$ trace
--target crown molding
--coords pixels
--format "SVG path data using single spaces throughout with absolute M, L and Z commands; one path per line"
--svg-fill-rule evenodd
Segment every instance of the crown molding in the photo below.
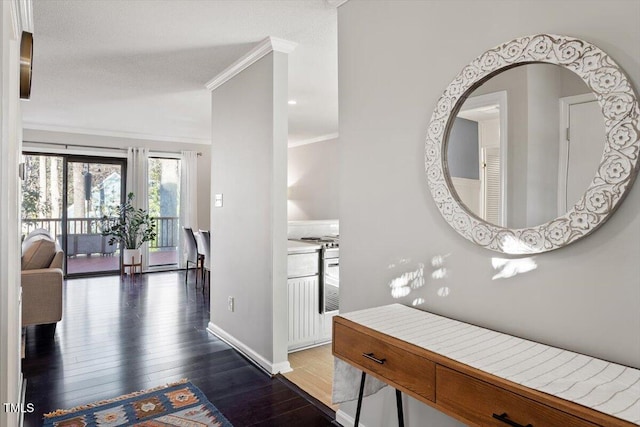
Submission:
M 309 139 L 302 140 L 289 143 L 288 146 L 290 148 L 316 143 L 338 138 L 339 134 L 337 133 L 330 133 L 332 134 L 328 134 L 313 138 Z
M 292 53 L 295 49 L 297 47 L 298 43 L 291 41 L 279 38 L 269 37 L 272 46 L 272 50 L 275 51 L 287 54 Z
M 102 130 L 86 128 L 70 127 L 24 122 L 23 129 L 28 130 L 43 131 L 65 133 L 79 134 L 110 137 L 143 140 L 148 140 L 164 142 L 171 142 L 195 144 L 210 145 L 211 141 L 209 139 L 186 137 L 179 137 L 160 135 L 121 131 Z
M 255 47 L 215 77 L 205 84 L 206 88 L 212 91 L 220 86 L 263 57 L 273 51 L 289 54 L 296 48 L 297 43 L 286 40 L 273 37 L 268 37 L 263 40 Z
M 336 8 L 336 9 L 338 8 L 348 1 L 349 0 L 326 0 L 327 3 L 331 6 Z

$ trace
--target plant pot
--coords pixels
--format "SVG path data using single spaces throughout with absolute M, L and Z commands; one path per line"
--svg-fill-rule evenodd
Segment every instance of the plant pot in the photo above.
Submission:
M 127 265 L 136 264 L 141 264 L 142 262 L 141 258 L 142 254 L 140 249 L 139 248 L 137 249 L 124 249 L 123 254 L 123 264 Z

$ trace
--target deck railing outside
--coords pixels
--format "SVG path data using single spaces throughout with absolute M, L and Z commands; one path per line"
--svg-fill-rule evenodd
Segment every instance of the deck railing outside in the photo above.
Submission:
M 149 249 L 160 249 L 177 248 L 178 244 L 179 221 L 179 217 L 151 217 L 155 223 L 157 235 L 155 239 L 150 242 Z M 58 238 L 62 233 L 62 218 L 22 218 L 22 232 L 24 236 L 34 229 L 41 228 L 48 230 L 50 234 Z M 68 235 L 100 235 L 101 231 L 100 226 L 101 218 L 68 218 L 67 231 Z

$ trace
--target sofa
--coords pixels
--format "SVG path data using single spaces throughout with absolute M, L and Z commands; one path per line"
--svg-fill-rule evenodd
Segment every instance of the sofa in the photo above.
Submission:
M 70 234 L 67 235 L 67 246 L 65 252 L 66 256 L 73 256 L 81 254 L 88 255 L 96 254 L 105 255 L 113 255 L 118 248 L 118 245 L 109 245 L 108 242 L 111 237 L 96 233 Z M 62 236 L 58 234 L 57 239 L 58 243 L 62 246 Z
M 63 267 L 64 253 L 59 245 L 46 229 L 37 229 L 27 235 L 22 244 L 21 276 L 22 294 L 22 326 L 48 324 L 53 324 L 54 328 L 57 322 L 62 319 L 62 305 Z

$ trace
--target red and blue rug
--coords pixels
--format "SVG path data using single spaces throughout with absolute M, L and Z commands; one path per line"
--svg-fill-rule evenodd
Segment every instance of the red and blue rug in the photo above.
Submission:
M 210 403 L 199 389 L 186 380 L 148 390 L 136 392 L 111 399 L 80 406 L 66 410 L 58 410 L 44 415 L 45 419 L 42 427 L 94 427 L 136 426 L 145 427 L 174 426 L 185 426 L 194 427 L 198 426 L 233 427 L 231 423 Z

